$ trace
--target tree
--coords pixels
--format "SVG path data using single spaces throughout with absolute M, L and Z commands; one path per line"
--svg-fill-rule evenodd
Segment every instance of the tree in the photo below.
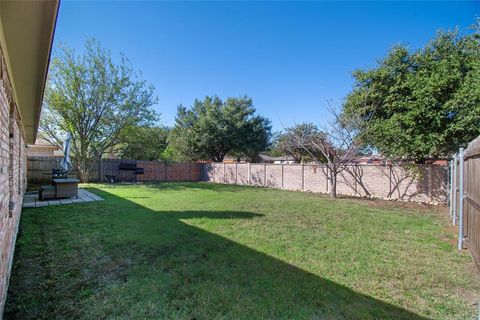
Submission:
M 410 52 L 406 47 L 400 46 L 394 47 L 386 57 L 380 61 L 377 67 L 370 70 L 358 70 L 354 72 L 355 83 L 354 88 L 345 100 L 344 117 L 360 117 L 364 119 L 359 129 L 368 144 L 387 156 L 407 158 L 421 162 L 430 157 L 443 157 L 449 155 L 468 143 L 480 134 L 480 35 L 478 27 L 472 34 L 462 35 L 458 31 L 440 32 L 425 48 Z
M 82 181 L 88 181 L 91 175 L 93 161 L 97 159 L 119 142 L 119 138 L 124 129 L 130 126 L 148 124 L 156 119 L 156 114 L 150 107 L 157 101 L 153 94 L 153 87 L 147 85 L 145 81 L 139 80 L 137 75 L 129 65 L 128 60 L 122 55 L 118 64 L 113 62 L 110 52 L 103 50 L 95 39 L 88 39 L 85 44 L 84 54 L 76 54 L 74 50 L 62 43 L 51 63 L 45 92 L 43 109 L 40 125 L 41 135 L 50 142 L 60 147 L 67 134 L 72 135 L 72 161 L 79 171 Z
M 301 123 L 288 128 L 287 128 L 277 136 L 274 146 L 274 154 L 288 155 L 292 156 L 296 162 L 302 162 L 311 161 L 319 159 L 322 159 L 322 154 L 318 153 L 318 150 L 313 149 L 306 151 L 305 149 L 306 145 L 302 142 L 306 141 L 323 138 L 323 133 L 320 132 L 317 126 L 312 123 Z M 314 157 L 311 157 L 313 153 Z
M 129 126 L 124 130 L 120 136 L 117 152 L 118 156 L 123 159 L 148 160 L 150 161 L 155 160 L 163 160 L 163 154 L 167 146 L 167 137 L 169 132 L 168 128 L 160 126 Z
M 228 153 L 237 156 L 241 155 L 249 157 L 253 157 L 268 147 L 271 134 L 270 121 L 256 114 L 252 99 L 245 96 L 237 98 L 229 98 L 224 101 L 217 97 L 207 97 L 202 101 L 197 99 L 190 109 L 179 105 L 176 118 L 176 123 L 169 137 L 169 152 L 175 155 L 176 159 L 192 160 L 205 159 L 221 162 Z
M 315 125 L 310 125 L 313 131 L 307 136 L 300 130 L 289 130 L 294 133 L 291 138 L 296 146 L 301 146 L 306 153 L 313 159 L 324 164 L 323 171 L 329 184 L 330 197 L 337 197 L 337 180 L 338 174 L 347 169 L 363 148 L 363 144 L 362 139 L 357 130 L 359 119 L 354 117 L 344 118 L 341 117 L 341 112 L 335 108 L 329 105 L 329 111 L 334 119 L 324 126 L 320 132 Z

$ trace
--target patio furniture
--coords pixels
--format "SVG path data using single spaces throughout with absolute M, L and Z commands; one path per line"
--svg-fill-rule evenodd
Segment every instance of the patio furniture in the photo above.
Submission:
M 77 197 L 78 199 L 78 186 L 79 180 L 74 178 L 60 178 L 56 179 L 53 179 L 53 184 L 55 188 L 56 198 L 69 198 L 73 196 Z
M 116 181 L 116 174 L 105 174 L 105 181 L 108 183 L 115 183 Z
M 54 199 L 56 198 L 56 194 L 55 187 L 52 185 L 43 185 L 45 186 L 41 186 L 39 190 L 39 200 L 43 201 L 44 200 Z

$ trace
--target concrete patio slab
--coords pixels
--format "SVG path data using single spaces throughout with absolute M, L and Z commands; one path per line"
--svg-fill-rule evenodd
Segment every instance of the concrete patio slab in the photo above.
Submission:
M 78 191 L 78 198 L 74 197 L 61 199 L 56 200 L 40 201 L 38 197 L 38 192 L 27 192 L 24 196 L 22 208 L 31 208 L 42 207 L 52 205 L 65 205 L 75 203 L 79 203 L 96 201 L 100 201 L 104 200 L 104 199 L 95 194 L 88 191 L 80 188 Z

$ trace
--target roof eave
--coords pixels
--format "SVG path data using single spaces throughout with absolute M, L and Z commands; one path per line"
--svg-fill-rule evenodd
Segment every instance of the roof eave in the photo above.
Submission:
M 39 124 L 43 95 L 45 87 L 59 5 L 59 0 L 49 0 L 47 1 L 0 1 L 0 41 L 10 81 L 12 86 L 13 96 L 21 117 L 26 143 L 34 144 Z

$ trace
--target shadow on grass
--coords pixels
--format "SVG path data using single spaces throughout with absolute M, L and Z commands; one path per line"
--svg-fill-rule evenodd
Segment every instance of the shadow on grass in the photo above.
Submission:
M 204 181 L 200 182 L 184 182 L 186 183 L 178 182 L 153 183 L 145 184 L 150 188 L 158 189 L 175 190 L 193 189 L 204 190 L 209 190 L 221 192 L 238 192 L 238 188 L 242 186 L 230 184 L 213 183 Z M 250 186 L 243 186 L 244 187 L 252 187 Z
M 134 188 L 137 186 L 144 186 L 150 189 L 161 190 L 177 191 L 186 190 L 200 190 L 198 191 L 208 190 L 217 192 L 221 193 L 226 192 L 238 192 L 238 188 L 259 188 L 254 186 L 240 185 L 229 184 L 215 183 L 205 181 L 185 182 L 172 182 L 166 181 L 164 182 L 150 182 L 128 183 L 117 183 L 111 184 L 103 183 L 102 186 L 107 190 L 110 188 L 114 189 L 118 187 L 125 188 Z M 126 197 L 130 199 L 139 198 L 149 198 L 147 197 L 140 197 L 134 195 Z
M 101 202 L 27 210 L 22 219 L 22 230 L 18 243 L 5 315 L 6 319 L 49 318 L 156 318 L 209 319 L 218 318 L 241 319 L 281 318 L 294 319 L 426 319 L 404 309 L 362 294 L 223 237 L 187 224 L 189 219 L 205 219 L 208 224 L 213 219 L 261 219 L 262 215 L 249 212 L 174 211 L 155 211 L 107 192 L 91 189 L 106 200 Z

